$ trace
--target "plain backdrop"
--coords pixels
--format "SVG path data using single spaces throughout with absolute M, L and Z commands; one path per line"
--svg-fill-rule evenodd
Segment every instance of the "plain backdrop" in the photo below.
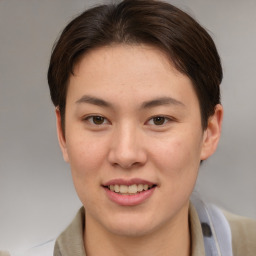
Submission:
M 60 32 L 69 21 L 86 8 L 95 5 L 101 1 L 63 0 L 0 0 L 0 249 L 20 250 L 37 244 L 55 237 L 64 229 L 74 216 L 81 204 L 78 199 L 74 190 L 68 164 L 64 164 L 58 145 L 55 129 L 54 109 L 50 100 L 46 76 L 52 45 Z M 256 169 L 255 165 L 256 151 L 256 0 L 176 0 L 169 2 L 177 5 L 197 19 L 209 32 L 215 41 L 223 62 L 224 78 L 221 86 L 222 98 L 225 114 L 221 142 L 215 155 L 203 163 L 196 189 L 205 198 L 232 212 L 250 217 L 256 218 Z

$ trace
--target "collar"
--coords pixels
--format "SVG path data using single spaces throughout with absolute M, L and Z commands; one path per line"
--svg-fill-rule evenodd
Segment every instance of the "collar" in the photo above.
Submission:
M 83 206 L 78 212 L 75 218 L 62 234 L 57 238 L 55 245 L 54 252 L 54 256 L 74 256 L 72 255 L 81 256 L 86 256 L 83 239 L 83 232 L 85 224 L 85 211 Z M 196 211 L 193 205 L 190 202 L 189 213 L 189 217 L 191 240 L 191 256 L 205 256 L 204 242 L 203 237 L 201 225 Z

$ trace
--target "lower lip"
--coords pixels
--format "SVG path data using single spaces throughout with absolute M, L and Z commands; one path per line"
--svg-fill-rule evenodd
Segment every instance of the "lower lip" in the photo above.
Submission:
M 133 206 L 141 204 L 146 201 L 149 197 L 151 197 L 154 192 L 156 187 L 154 187 L 146 191 L 140 192 L 136 194 L 132 195 L 124 195 L 116 193 L 112 191 L 105 187 L 104 188 L 109 199 L 119 205 L 124 206 Z

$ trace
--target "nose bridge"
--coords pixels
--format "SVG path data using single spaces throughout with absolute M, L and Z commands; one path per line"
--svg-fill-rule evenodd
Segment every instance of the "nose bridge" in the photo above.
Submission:
M 124 122 L 116 127 L 112 139 L 111 148 L 109 154 L 109 158 L 112 164 L 118 165 L 124 168 L 129 168 L 137 164 L 143 164 L 146 158 L 141 139 L 139 128 L 131 122 Z

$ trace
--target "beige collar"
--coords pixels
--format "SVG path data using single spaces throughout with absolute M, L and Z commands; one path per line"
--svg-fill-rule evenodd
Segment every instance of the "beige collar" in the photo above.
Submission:
M 85 215 L 85 211 L 83 207 L 79 211 L 76 216 L 72 222 L 67 228 L 57 239 L 54 250 L 54 256 L 74 256 L 72 255 L 81 256 L 86 256 L 85 251 L 83 240 L 83 235 Z M 190 226 L 191 234 L 191 256 L 205 256 L 204 244 L 201 225 L 196 211 L 192 204 L 190 204 L 189 215 Z

